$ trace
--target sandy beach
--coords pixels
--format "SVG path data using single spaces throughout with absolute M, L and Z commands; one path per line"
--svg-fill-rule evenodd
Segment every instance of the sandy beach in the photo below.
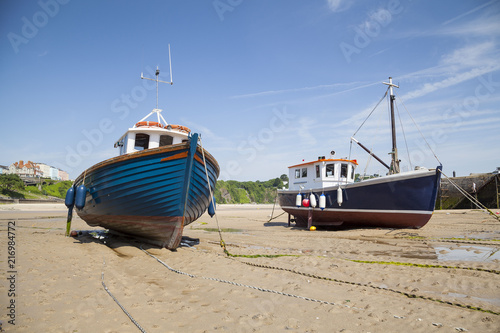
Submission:
M 184 235 L 199 240 L 199 245 L 179 247 L 176 252 L 154 247 L 123 236 L 111 235 L 98 228 L 91 228 L 74 213 L 72 230 L 82 231 L 78 237 L 64 237 L 67 210 L 63 204 L 0 204 L 2 281 L 0 287 L 2 329 L 11 332 L 140 332 L 140 327 L 147 332 L 500 332 L 500 222 L 483 212 L 470 210 L 438 211 L 423 229 L 321 229 L 310 231 L 288 226 L 286 213 L 270 221 L 273 205 L 218 205 L 217 219 L 205 215 L 184 229 Z M 219 227 L 228 251 L 232 256 L 226 255 L 220 245 Z M 283 212 L 275 207 L 273 217 Z

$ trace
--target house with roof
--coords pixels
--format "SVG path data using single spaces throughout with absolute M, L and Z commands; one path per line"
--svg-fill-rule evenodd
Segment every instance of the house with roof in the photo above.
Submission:
M 41 177 L 41 172 L 37 164 L 31 161 L 27 161 L 25 164 L 23 160 L 19 160 L 21 161 L 13 163 L 9 167 L 9 172 L 7 173 L 16 174 L 23 178 L 32 178 Z

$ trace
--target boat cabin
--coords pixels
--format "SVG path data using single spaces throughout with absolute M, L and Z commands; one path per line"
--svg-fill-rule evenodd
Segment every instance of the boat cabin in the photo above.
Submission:
M 289 168 L 289 190 L 305 190 L 335 186 L 339 184 L 353 183 L 355 176 L 355 169 L 358 164 L 356 160 L 338 159 L 327 159 L 323 156 L 319 156 L 317 161 L 309 162 L 291 166 Z
M 119 155 L 122 155 L 148 149 L 177 144 L 188 141 L 190 129 L 186 127 L 178 125 L 164 125 L 160 122 L 146 121 L 140 121 L 130 128 L 127 131 L 114 145 L 115 148 L 119 148 Z

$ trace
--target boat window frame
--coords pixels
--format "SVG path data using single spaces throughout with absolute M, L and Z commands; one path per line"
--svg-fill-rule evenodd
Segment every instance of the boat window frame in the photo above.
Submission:
M 165 146 L 169 146 L 173 144 L 174 137 L 170 135 L 166 134 L 161 134 L 159 137 L 159 147 Z M 163 143 L 162 140 L 165 139 L 167 140 L 167 143 Z
M 302 178 L 307 178 L 307 166 L 306 168 L 302 168 L 301 175 Z
M 301 172 L 300 167 L 299 169 L 295 169 L 295 179 L 299 179 L 301 174 Z
M 318 165 L 315 165 L 316 173 L 316 178 L 321 178 L 321 172 L 320 165 L 316 164 Z
M 340 178 L 347 178 L 348 176 L 349 164 L 347 163 L 341 163 Z
M 135 138 L 134 145 L 134 149 L 138 151 L 149 149 L 150 137 L 150 135 L 145 133 L 136 133 Z
M 331 178 L 335 177 L 336 165 L 336 163 L 329 163 L 325 165 L 325 171 L 326 169 L 325 176 L 325 177 L 330 178 Z M 331 173 L 329 176 L 329 171 L 331 171 Z

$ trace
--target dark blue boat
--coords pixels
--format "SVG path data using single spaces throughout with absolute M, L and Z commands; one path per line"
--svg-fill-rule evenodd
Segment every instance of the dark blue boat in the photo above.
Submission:
M 156 108 L 132 127 L 115 143 L 115 147 L 120 149 L 120 155 L 101 162 L 84 171 L 75 181 L 72 192 L 67 195 L 67 204 L 71 211 L 73 203 L 79 216 L 91 226 L 97 226 L 127 234 L 154 244 L 174 250 L 180 243 L 184 227 L 199 218 L 209 207 L 220 170 L 218 163 L 200 144 L 199 134 L 194 134 L 186 127 L 167 123 L 161 115 L 161 110 Z M 155 115 L 157 121 L 146 121 L 147 118 Z M 157 73 L 156 82 L 163 82 L 158 80 L 159 69 Z
M 279 204 L 283 210 L 294 216 L 297 226 L 306 227 L 325 225 L 357 227 L 364 227 L 420 228 L 428 222 L 433 213 L 441 174 L 441 167 L 431 170 L 423 169 L 355 182 L 342 180 L 334 186 L 332 181 L 324 187 L 311 188 L 306 186 L 298 190 L 278 190 Z M 343 163 L 354 171 L 354 161 L 345 160 L 319 159 L 318 161 L 291 167 L 292 170 L 325 165 L 324 169 L 331 165 L 338 165 L 339 170 Z M 290 176 L 290 184 L 297 181 Z
M 416 167 L 413 171 L 401 172 L 396 145 L 393 86 L 397 88 L 389 77 L 389 84 L 393 148 L 391 154 L 392 158 L 389 166 L 355 139 L 350 138 L 365 150 L 388 169 L 388 175 L 360 181 L 355 181 L 356 160 L 342 159 L 334 159 L 332 154 L 331 158 L 319 157 L 317 161 L 299 164 L 289 167 L 289 190 L 278 190 L 279 204 L 283 210 L 289 214 L 289 224 L 293 219 L 299 227 L 309 227 L 323 225 L 358 227 L 364 226 L 377 227 L 410 228 L 419 228 L 425 225 L 431 217 L 434 210 L 437 194 L 440 183 L 442 166 L 431 169 Z

